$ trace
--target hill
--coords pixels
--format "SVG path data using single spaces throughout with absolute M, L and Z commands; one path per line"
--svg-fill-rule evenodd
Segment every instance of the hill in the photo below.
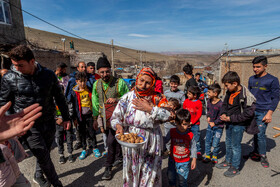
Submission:
M 65 37 L 65 51 L 70 51 L 70 46 L 69 42 L 72 40 L 74 43 L 74 48 L 80 52 L 102 52 L 108 56 L 111 60 L 111 45 L 97 42 L 93 41 L 80 39 L 50 32 L 40 30 L 28 27 L 25 27 L 25 31 L 26 39 L 36 46 L 44 47 L 44 48 L 56 50 L 60 51 L 64 51 L 64 44 L 61 39 Z M 117 63 L 118 61 L 123 62 L 140 62 L 140 54 L 138 50 L 131 49 L 114 45 L 114 59 Z M 162 61 L 175 60 L 176 58 L 172 56 L 169 56 L 158 53 L 144 52 L 146 53 L 142 53 L 142 62 L 157 62 Z

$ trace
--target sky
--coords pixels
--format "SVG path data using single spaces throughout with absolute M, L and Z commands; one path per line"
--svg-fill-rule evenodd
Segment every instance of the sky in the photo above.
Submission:
M 230 49 L 234 49 L 249 46 L 258 43 L 280 36 L 280 0 L 167 0 L 58 0 L 21 0 L 22 4 L 22 9 L 66 30 L 87 39 L 95 41 L 109 44 L 113 38 L 115 45 L 136 49 L 157 52 L 193 52 L 197 51 L 210 52 L 219 52 L 225 49 L 226 45 Z M 61 34 L 69 35 L 27 14 L 23 12 L 24 22 L 25 26 Z M 279 48 L 280 39 L 270 43 L 256 47 L 260 49 Z

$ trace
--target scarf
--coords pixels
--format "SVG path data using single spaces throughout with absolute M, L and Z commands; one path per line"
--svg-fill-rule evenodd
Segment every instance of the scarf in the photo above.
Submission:
M 155 87 L 156 75 L 154 71 L 150 68 L 143 68 L 137 76 L 135 85 L 134 90 L 137 96 L 137 97 L 141 98 L 155 95 L 155 90 L 154 92 Z M 140 78 L 144 75 L 146 75 L 152 78 L 152 82 L 151 86 L 147 89 L 143 91 L 138 89 L 137 86 L 139 78 Z

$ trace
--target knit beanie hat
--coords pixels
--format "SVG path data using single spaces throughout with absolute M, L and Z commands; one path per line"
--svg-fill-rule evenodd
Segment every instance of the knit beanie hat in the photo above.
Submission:
M 108 60 L 105 56 L 101 57 L 100 57 L 97 62 L 97 70 L 101 68 L 102 68 L 106 67 L 107 69 L 107 67 L 110 68 L 111 68 L 111 66 Z

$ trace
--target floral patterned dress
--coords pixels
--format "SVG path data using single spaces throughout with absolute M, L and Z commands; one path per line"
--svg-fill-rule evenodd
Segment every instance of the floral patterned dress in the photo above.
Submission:
M 128 131 L 131 133 L 136 133 L 141 135 L 147 139 L 147 142 L 140 148 L 131 148 L 123 147 L 123 178 L 125 187 L 152 186 L 162 186 L 161 170 L 162 160 L 161 152 L 163 148 L 163 142 L 162 135 L 160 127 L 161 121 L 165 121 L 169 119 L 170 113 L 168 110 L 155 106 L 150 114 L 133 108 L 132 100 L 136 98 L 136 95 L 134 91 L 130 91 L 121 98 L 117 105 L 111 118 L 111 125 L 114 130 L 116 130 L 116 124 L 121 124 L 124 128 L 128 127 Z M 161 95 L 156 97 L 156 105 L 162 101 Z

